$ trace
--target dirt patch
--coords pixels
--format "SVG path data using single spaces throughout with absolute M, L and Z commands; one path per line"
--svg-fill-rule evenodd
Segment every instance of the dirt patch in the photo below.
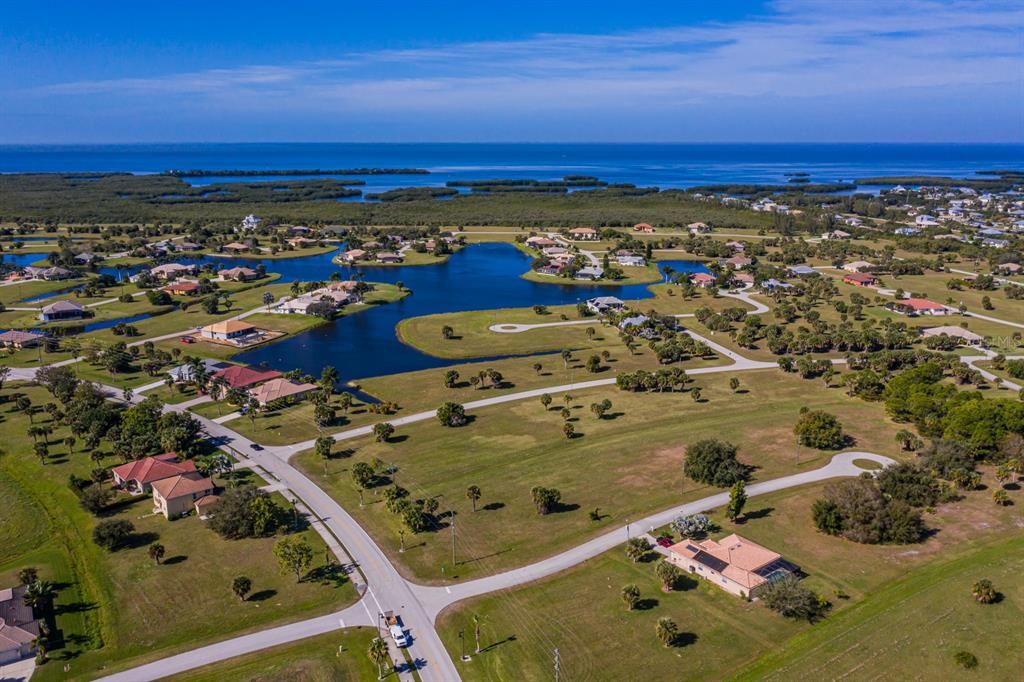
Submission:
M 680 474 L 683 461 L 685 457 L 686 444 L 656 450 L 615 470 L 618 477 L 617 481 L 621 486 L 630 488 L 645 489 L 655 485 L 664 485 L 667 478 L 676 479 Z

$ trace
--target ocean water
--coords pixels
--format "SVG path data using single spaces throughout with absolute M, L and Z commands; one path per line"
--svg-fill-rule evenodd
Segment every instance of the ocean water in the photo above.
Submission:
M 504 178 L 558 179 L 567 174 L 593 175 L 609 182 L 677 189 L 711 183 L 786 183 L 786 173 L 809 173 L 812 182 L 835 182 L 880 175 L 944 175 L 968 178 L 978 171 L 1001 168 L 1024 168 L 1024 145 L 932 144 L 429 144 L 284 143 L 278 144 L 188 144 L 160 145 L 0 146 L 0 172 L 64 172 L 119 171 L 138 173 L 157 173 L 172 169 L 282 169 L 383 167 L 429 169 L 430 175 L 363 176 L 365 193 L 409 186 L 442 186 L 446 181 Z M 187 179 L 194 185 L 266 179 L 258 177 L 205 177 Z

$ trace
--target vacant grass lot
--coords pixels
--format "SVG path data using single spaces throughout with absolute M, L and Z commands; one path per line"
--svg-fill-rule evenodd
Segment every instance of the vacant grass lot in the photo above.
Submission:
M 99 669 L 125 665 L 128 658 L 157 657 L 268 623 L 293 619 L 334 608 L 356 597 L 349 583 L 307 581 L 297 584 L 293 577 L 280 574 L 271 551 L 275 538 L 224 541 L 194 516 L 173 522 L 152 514 L 149 498 L 139 498 L 111 512 L 111 517 L 130 520 L 136 529 L 134 546 L 109 554 L 90 541 L 97 519 L 82 508 L 66 481 L 71 473 L 86 478 L 94 465 L 80 441 L 71 449 L 62 441 L 69 433 L 65 426 L 52 423 L 45 411 L 34 415 L 35 423 L 54 426 L 47 463 L 43 465 L 32 453 L 28 417 L 15 410 L 10 395 L 23 392 L 38 407 L 52 399 L 42 388 L 7 385 L 0 395 L 0 427 L 7 453 L 0 457 L 0 493 L 11 513 L 4 513 L 0 536 L 5 551 L 0 554 L 0 577 L 6 585 L 21 566 L 38 565 L 43 576 L 59 583 L 57 626 L 64 643 L 50 651 L 54 662 L 36 672 L 41 679 L 64 678 L 63 662 L 70 663 L 73 676 L 85 676 Z M 241 605 L 231 593 L 230 582 L 238 574 L 252 578 L 254 599 Z M 147 545 L 157 540 L 166 547 L 165 563 L 157 567 L 147 555 Z M 314 568 L 323 562 L 325 544 L 311 531 L 304 531 L 315 551 Z M 120 462 L 109 454 L 102 462 L 106 467 Z M 109 444 L 103 443 L 100 450 L 109 452 Z
M 371 642 L 378 632 L 373 628 L 357 627 L 310 638 L 243 656 L 174 676 L 179 682 L 277 682 L 281 680 L 301 680 L 305 682 L 363 682 L 377 678 L 377 668 L 367 654 Z M 339 646 L 344 648 L 339 655 Z
M 940 561 L 913 572 L 854 607 L 789 641 L 785 647 L 757 662 L 736 678 L 740 680 L 818 680 L 822 679 L 875 680 L 882 670 L 889 679 L 963 679 L 1010 680 L 1019 678 L 1019 625 L 1024 619 L 1024 539 L 1018 536 L 950 561 Z M 1003 597 L 994 605 L 978 605 L 970 594 L 972 584 L 983 577 L 992 581 Z M 978 658 L 977 670 L 966 672 L 954 662 L 954 654 L 965 649 Z
M 454 430 L 429 421 L 398 428 L 392 443 L 375 443 L 369 438 L 347 441 L 340 446 L 355 454 L 329 462 L 329 475 L 323 476 L 323 463 L 311 452 L 301 453 L 296 462 L 356 516 L 383 547 L 397 549 L 400 519 L 385 509 L 380 487 L 365 493 L 366 507 L 360 508 L 349 470 L 354 462 L 380 460 L 382 470 L 395 466 L 398 482 L 416 498 L 436 497 L 442 513 L 453 510 L 459 515 L 458 567 L 447 566 L 446 577 L 462 579 L 487 574 L 542 558 L 633 518 L 716 492 L 684 479 L 680 468 L 687 444 L 704 437 L 726 438 L 740 446 L 741 459 L 758 467 L 755 477 L 762 480 L 822 465 L 832 454 L 796 448 L 791 428 L 802 405 L 817 407 L 838 414 L 859 448 L 893 455 L 896 426 L 886 418 L 880 405 L 847 398 L 841 390 L 768 370 L 740 374 L 742 393 L 732 394 L 726 373 L 695 377 L 706 402 L 695 403 L 690 394 L 629 394 L 610 387 L 575 392 L 570 416 L 579 436 L 570 440 L 562 434 L 561 394 L 546 412 L 537 398 L 473 411 L 471 424 Z M 392 555 L 403 571 L 421 580 L 438 581 L 442 564 L 450 564 L 450 533 L 443 530 L 406 537 L 406 553 Z M 539 485 L 560 489 L 564 511 L 539 516 L 530 504 L 530 488 Z M 599 421 L 589 410 L 590 403 L 606 398 L 612 401 L 611 417 Z M 483 494 L 478 512 L 472 513 L 464 492 L 469 485 L 481 486 Z M 601 521 L 590 521 L 588 511 L 599 508 Z
M 923 544 L 911 546 L 867 546 L 816 533 L 810 521 L 809 509 L 824 483 L 750 499 L 746 521 L 732 525 L 717 509 L 711 518 L 722 528 L 714 536 L 737 532 L 778 551 L 809 574 L 803 583 L 834 604 L 825 621 L 814 626 L 782 619 L 758 604 L 747 603 L 703 582 L 684 581 L 682 592 L 662 593 L 654 575 L 655 562 L 632 564 L 618 548 L 569 571 L 516 589 L 458 604 L 441 614 L 438 625 L 448 648 L 457 661 L 459 628 L 472 634 L 472 615 L 484 616 L 484 653 L 459 669 L 466 680 L 503 680 L 514 670 L 522 671 L 515 679 L 547 680 L 553 647 L 559 647 L 566 671 L 580 679 L 628 679 L 631 671 L 642 667 L 649 679 L 726 679 L 765 653 L 767 657 L 752 668 L 745 679 L 877 679 L 879 670 L 893 671 L 892 679 L 949 679 L 957 675 L 950 656 L 957 641 L 980 656 L 990 645 L 975 651 L 972 641 L 1012 630 L 1011 621 L 1021 618 L 1020 598 L 1001 612 L 985 610 L 970 600 L 970 583 L 983 575 L 1008 592 L 1022 581 L 986 567 L 987 547 L 1018 535 L 1021 513 L 1012 507 L 995 507 L 987 491 L 971 492 L 960 502 L 940 507 L 925 519 L 937 532 Z M 933 591 L 911 619 L 901 617 L 902 606 L 891 602 L 889 583 L 909 577 L 944 575 L 952 557 L 965 557 L 974 576 L 945 592 Z M 939 624 L 944 635 L 937 636 L 928 623 L 951 610 L 935 606 L 945 601 L 937 594 L 956 596 L 955 609 L 968 617 L 993 616 L 991 623 L 965 628 L 961 619 Z M 691 635 L 690 644 L 667 650 L 655 639 L 654 625 L 661 616 L 673 617 L 682 632 Z M 619 589 L 630 582 L 638 585 L 648 608 L 627 613 L 619 597 Z M 901 660 L 911 642 L 933 660 L 922 668 Z M 1008 565 L 1019 574 L 1024 558 L 1024 545 L 1017 539 L 1016 559 Z M 1004 666 L 990 669 L 985 679 L 1011 679 Z M 995 640 L 1011 647 L 1013 635 L 996 635 Z M 896 619 L 893 628 L 876 622 L 880 610 L 884 620 Z M 995 544 L 1001 554 L 1012 546 Z

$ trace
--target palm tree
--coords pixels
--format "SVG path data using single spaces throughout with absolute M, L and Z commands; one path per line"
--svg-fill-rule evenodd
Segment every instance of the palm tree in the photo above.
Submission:
M 978 603 L 989 604 L 994 602 L 997 596 L 997 592 L 989 579 L 981 579 L 974 584 L 972 588 L 972 595 Z
M 472 503 L 473 512 L 477 512 L 477 501 L 482 497 L 481 489 L 475 485 L 470 485 L 466 491 L 466 496 Z
M 656 627 L 656 632 L 657 636 L 667 648 L 671 646 L 676 640 L 678 636 L 678 627 L 672 619 L 667 617 L 663 617 L 658 620 Z
M 385 664 L 390 661 L 389 652 L 387 644 L 382 638 L 376 636 L 371 643 L 368 652 L 370 659 L 377 665 L 378 671 L 378 680 L 382 680 L 384 676 L 383 672 Z
M 42 613 L 46 612 L 50 604 L 57 593 L 55 585 L 51 582 L 46 580 L 35 580 L 27 586 L 24 596 L 25 603 L 34 609 Z
M 148 554 L 150 558 L 154 560 L 156 565 L 159 565 L 161 560 L 165 554 L 165 549 L 163 545 L 159 543 L 152 543 L 148 549 Z
M 252 585 L 252 580 L 245 576 L 238 576 L 233 579 L 232 588 L 233 593 L 238 597 L 240 601 L 245 601 L 246 595 L 250 592 Z
M 73 436 L 69 436 L 64 439 L 64 444 L 68 447 L 68 451 L 69 455 L 72 454 L 74 448 L 78 440 Z
M 640 599 L 640 591 L 638 586 L 634 584 L 628 584 L 623 587 L 621 591 L 621 597 L 627 608 L 628 611 L 633 611 Z

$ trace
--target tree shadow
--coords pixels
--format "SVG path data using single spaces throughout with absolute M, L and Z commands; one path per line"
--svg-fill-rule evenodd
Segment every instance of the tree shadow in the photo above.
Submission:
M 305 576 L 304 580 L 315 582 L 333 587 L 339 587 L 346 583 L 348 578 L 343 566 L 332 562 L 331 564 L 314 568 Z
M 650 610 L 656 608 L 659 604 L 659 600 L 652 598 L 643 598 L 638 601 L 635 605 L 633 610 L 640 611 L 645 611 Z
M 698 640 L 698 635 L 690 632 L 679 632 L 674 638 L 670 644 L 671 647 L 675 648 L 679 648 L 694 645 Z
M 492 502 L 480 507 L 481 510 L 490 511 L 496 511 L 501 509 L 505 507 L 505 503 L 501 502 Z
M 579 504 L 572 503 L 568 504 L 562 503 L 558 503 L 552 507 L 548 513 L 550 514 L 565 513 L 575 511 L 581 508 Z
M 246 601 L 257 602 L 265 601 L 272 598 L 277 595 L 277 591 L 272 589 L 266 589 L 252 594 L 247 597 Z
M 181 563 L 187 560 L 189 558 L 185 555 L 176 555 L 166 559 L 161 562 L 165 565 L 176 565 Z
M 613 421 L 620 417 L 625 416 L 625 413 L 621 411 L 611 412 L 605 413 L 602 419 Z
M 158 533 L 145 531 L 133 533 L 129 536 L 121 546 L 120 549 L 135 549 L 150 545 L 157 541 L 159 537 Z
M 683 573 L 678 575 L 672 586 L 672 590 L 678 592 L 686 592 L 695 589 L 700 585 L 697 579 L 687 574 Z
M 403 434 L 399 435 L 393 436 L 383 441 L 391 444 L 402 443 L 408 440 L 410 436 Z
M 756 520 L 765 518 L 771 515 L 774 510 L 774 507 L 766 507 L 754 511 L 750 511 L 743 514 L 743 520 Z

